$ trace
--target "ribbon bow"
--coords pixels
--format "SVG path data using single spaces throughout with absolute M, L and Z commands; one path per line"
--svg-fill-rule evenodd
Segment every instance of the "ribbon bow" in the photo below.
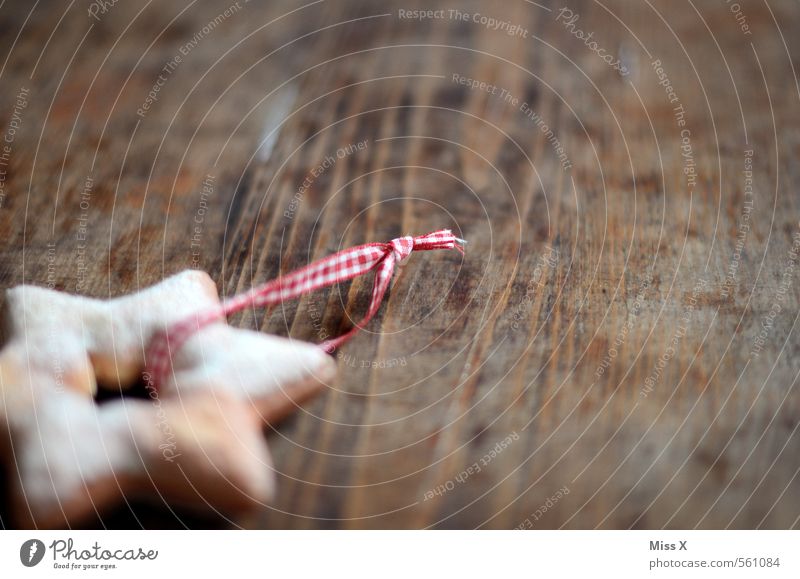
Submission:
M 341 336 L 325 341 L 319 345 L 329 353 L 346 342 L 369 322 L 377 311 L 390 283 L 396 263 L 405 259 L 414 251 L 424 251 L 440 249 L 455 249 L 464 254 L 461 246 L 467 242 L 455 237 L 450 230 L 443 229 L 418 237 L 405 236 L 394 239 L 387 243 L 371 243 L 344 250 L 225 300 L 216 308 L 199 312 L 171 325 L 164 331 L 152 337 L 146 356 L 148 368 L 154 387 L 162 384 L 171 368 L 171 352 L 175 352 L 196 332 L 207 325 L 225 319 L 227 315 L 249 307 L 263 307 L 277 305 L 306 293 L 356 277 L 374 269 L 376 270 L 369 309 L 362 320 Z

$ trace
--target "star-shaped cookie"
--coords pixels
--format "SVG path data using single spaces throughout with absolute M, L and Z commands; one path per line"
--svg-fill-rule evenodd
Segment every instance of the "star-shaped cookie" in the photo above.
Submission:
M 25 284 L 7 291 L 5 317 L 7 341 L 0 355 L 0 450 L 10 466 L 12 507 L 16 525 L 44 528 L 67 526 L 94 512 L 98 513 L 124 497 L 155 494 L 155 500 L 234 512 L 268 502 L 274 490 L 274 475 L 262 429 L 265 422 L 274 423 L 292 412 L 300 403 L 320 391 L 336 372 L 335 361 L 316 345 L 231 327 L 222 320 L 205 326 L 172 353 L 172 370 L 158 387 L 147 383 L 145 352 L 153 337 L 170 325 L 219 304 L 216 286 L 207 274 L 195 270 L 182 272 L 138 293 L 104 302 Z M 126 389 L 143 378 L 149 399 L 122 398 L 98 404 L 94 397 L 98 384 Z

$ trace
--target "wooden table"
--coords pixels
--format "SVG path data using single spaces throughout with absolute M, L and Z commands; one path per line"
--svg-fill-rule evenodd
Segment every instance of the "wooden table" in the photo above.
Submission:
M 663 528 L 786 528 L 800 525 L 800 421 L 798 311 L 800 288 L 798 39 L 800 11 L 796 2 L 543 2 L 256 2 L 119 2 L 6 4 L 0 9 L 3 142 L 0 271 L 3 287 L 33 282 L 97 297 L 123 295 L 190 266 L 208 270 L 226 296 L 347 246 L 448 227 L 470 242 L 465 256 L 438 252 L 413 255 L 403 264 L 375 321 L 339 353 L 340 374 L 328 391 L 287 422 L 267 430 L 280 481 L 276 503 L 254 517 L 229 522 L 135 503 L 91 525 L 166 527 L 234 525 L 275 528 Z M 366 307 L 371 279 L 360 279 L 262 314 L 234 317 L 231 323 L 310 341 L 342 332 Z

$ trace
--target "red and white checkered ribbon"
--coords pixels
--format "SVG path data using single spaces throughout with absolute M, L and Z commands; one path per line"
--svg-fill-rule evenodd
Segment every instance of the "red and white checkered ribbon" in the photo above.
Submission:
M 193 334 L 209 324 L 225 319 L 227 315 L 251 307 L 261 307 L 277 305 L 320 288 L 351 279 L 372 270 L 376 271 L 369 308 L 362 321 L 341 336 L 324 342 L 319 345 L 329 353 L 344 343 L 368 323 L 377 311 L 390 283 L 396 264 L 406 258 L 411 252 L 441 249 L 456 249 L 463 253 L 461 245 L 467 242 L 454 236 L 450 230 L 445 229 L 416 237 L 404 236 L 385 243 L 371 243 L 344 250 L 226 300 L 217 308 L 196 313 L 172 325 L 152 338 L 146 353 L 146 360 L 152 386 L 157 387 L 163 383 L 171 369 L 172 357 Z

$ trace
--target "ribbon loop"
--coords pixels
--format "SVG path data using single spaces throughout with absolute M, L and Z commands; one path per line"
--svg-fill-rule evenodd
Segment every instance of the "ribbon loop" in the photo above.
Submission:
M 391 281 L 395 265 L 409 256 L 412 251 L 421 251 L 454 248 L 463 254 L 462 244 L 467 242 L 454 236 L 450 230 L 443 229 L 418 237 L 403 236 L 386 243 L 371 243 L 344 250 L 226 300 L 218 308 L 196 313 L 166 328 L 164 332 L 152 337 L 145 356 L 152 383 L 155 388 L 164 382 L 171 369 L 172 353 L 176 352 L 194 333 L 209 324 L 223 320 L 230 314 L 248 307 L 263 307 L 275 305 L 318 289 L 351 279 L 372 270 L 376 271 L 369 309 L 361 322 L 356 324 L 343 335 L 319 344 L 325 351 L 330 352 L 344 343 L 367 324 L 376 313 Z

